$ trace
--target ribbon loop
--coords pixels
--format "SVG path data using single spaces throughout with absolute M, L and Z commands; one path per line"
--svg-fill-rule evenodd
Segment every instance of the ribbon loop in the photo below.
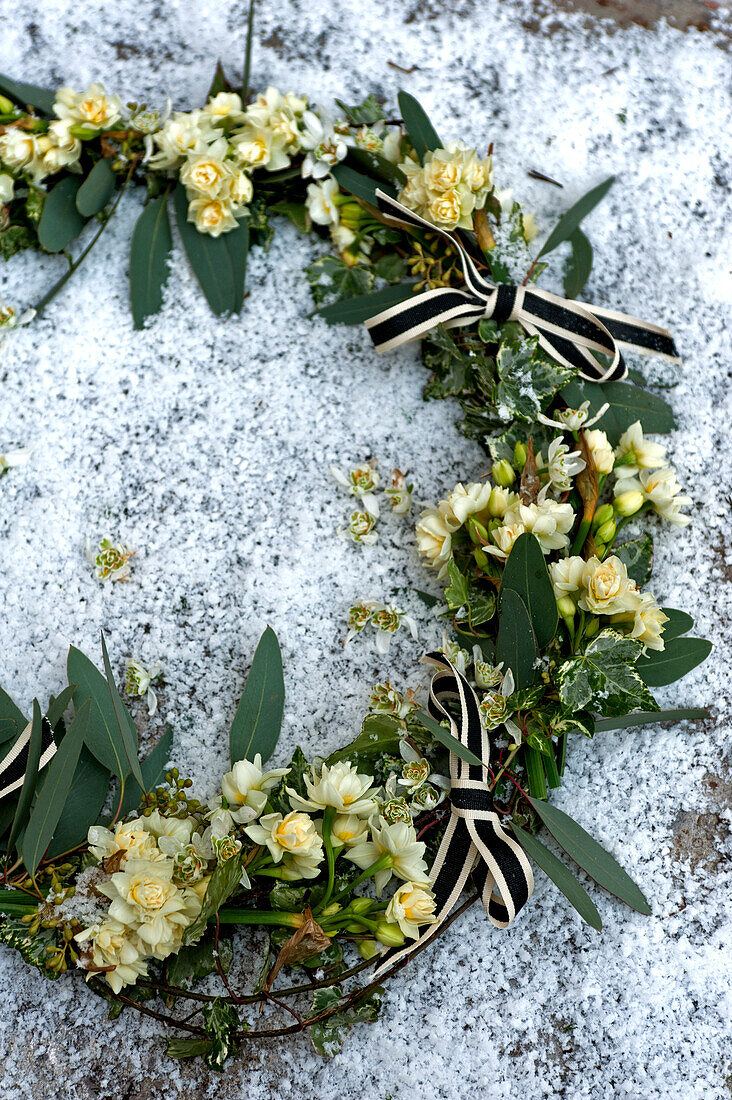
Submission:
M 448 718 L 453 736 L 483 762 L 479 765 L 469 763 L 450 751 L 451 812 L 447 827 L 430 873 L 430 882 L 435 899 L 435 923 L 425 927 L 416 943 L 387 951 L 376 973 L 380 973 L 432 936 L 447 917 L 472 874 L 490 922 L 497 928 L 507 928 L 533 892 L 533 875 L 526 853 L 504 827 L 494 808 L 486 764 L 490 748 L 487 733 L 481 722 L 478 700 L 471 685 L 441 653 L 430 653 L 426 659 L 437 668 L 430 688 L 428 711 L 437 721 Z M 448 708 L 453 703 L 460 714 L 455 718 Z
M 536 336 L 545 352 L 562 365 L 576 370 L 584 379 L 601 383 L 624 378 L 628 372 L 620 351 L 620 344 L 644 354 L 655 354 L 676 362 L 680 361 L 673 339 L 666 330 L 627 315 L 566 299 L 537 288 L 504 284 L 494 285 L 482 277 L 459 232 L 452 233 L 436 227 L 378 188 L 376 192 L 379 209 L 387 223 L 436 233 L 452 245 L 459 256 L 466 288 L 439 288 L 426 290 L 380 312 L 365 322 L 377 351 L 384 352 L 424 336 L 439 325 L 447 328 L 473 323 L 483 318 L 494 319 L 498 324 L 516 320 L 530 336 Z M 609 367 L 602 363 L 595 353 L 611 358 Z

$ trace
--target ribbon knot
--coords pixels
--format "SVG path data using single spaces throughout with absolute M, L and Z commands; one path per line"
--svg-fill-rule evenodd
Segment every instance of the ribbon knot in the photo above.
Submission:
M 447 328 L 474 323 L 486 317 L 499 323 L 517 321 L 529 336 L 536 336 L 545 352 L 562 365 L 575 370 L 585 379 L 598 382 L 623 379 L 628 372 L 619 349 L 621 345 L 646 354 L 655 354 L 679 363 L 678 353 L 670 333 L 664 329 L 624 314 L 567 299 L 534 287 L 490 283 L 480 273 L 468 248 L 465 235 L 442 230 L 414 213 L 378 188 L 376 195 L 379 208 L 387 223 L 436 233 L 448 241 L 458 253 L 465 282 L 465 288 L 442 287 L 420 292 L 376 314 L 365 322 L 377 351 L 384 352 L 424 336 L 439 325 Z M 611 360 L 609 365 L 597 358 L 597 353 Z
M 494 808 L 486 764 L 470 764 L 450 751 L 451 812 L 447 827 L 430 872 L 430 882 L 435 900 L 435 923 L 425 927 L 416 943 L 388 951 L 375 974 L 380 973 L 434 934 L 456 903 L 471 874 L 491 924 L 506 929 L 533 892 L 533 875 L 525 851 L 503 826 Z M 430 653 L 426 659 L 438 668 L 431 683 L 428 710 L 435 720 L 449 719 L 453 737 L 482 761 L 488 761 L 490 748 L 487 733 L 481 722 L 478 700 L 470 684 L 441 653 Z M 457 719 L 448 707 L 449 703 L 458 713 Z

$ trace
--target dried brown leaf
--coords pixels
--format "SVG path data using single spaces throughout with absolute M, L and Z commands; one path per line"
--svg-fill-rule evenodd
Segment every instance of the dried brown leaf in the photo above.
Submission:
M 303 915 L 303 922 L 290 939 L 282 946 L 262 988 L 263 993 L 268 993 L 280 969 L 285 965 L 291 965 L 322 951 L 330 945 L 331 939 L 316 922 L 310 909 L 305 909 Z
M 541 486 L 541 480 L 538 473 L 533 444 L 533 437 L 529 436 L 527 443 L 527 453 L 520 481 L 520 495 L 522 503 L 526 505 L 536 502 Z

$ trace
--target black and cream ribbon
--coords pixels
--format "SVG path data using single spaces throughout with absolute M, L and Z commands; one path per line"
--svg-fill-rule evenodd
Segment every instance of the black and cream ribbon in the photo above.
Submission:
M 526 852 L 504 828 L 494 808 L 486 767 L 470 764 L 450 752 L 451 812 L 447 827 L 430 873 L 430 883 L 435 899 L 435 923 L 424 927 L 418 940 L 390 950 L 383 956 L 376 974 L 385 970 L 434 935 L 457 901 L 471 873 L 490 921 L 497 928 L 506 929 L 533 892 L 533 875 Z M 437 667 L 431 684 L 428 711 L 435 720 L 449 719 L 453 736 L 485 763 L 489 758 L 490 745 L 487 732 L 481 723 L 478 700 L 470 684 L 441 653 L 429 653 L 426 660 Z M 458 705 L 458 720 L 446 709 L 449 701 Z
M 439 288 L 423 291 L 380 312 L 365 322 L 377 351 L 384 352 L 421 337 L 438 326 L 451 327 L 489 318 L 499 323 L 516 320 L 530 336 L 538 336 L 541 347 L 560 364 L 577 369 L 584 379 L 599 382 L 623 379 L 628 372 L 618 345 L 646 354 L 655 354 L 677 362 L 680 358 L 671 335 L 664 329 L 624 314 L 566 299 L 535 287 L 489 283 L 480 274 L 459 234 L 441 230 L 379 189 L 376 193 L 379 208 L 387 223 L 426 230 L 438 234 L 451 243 L 459 255 L 466 288 Z M 603 365 L 592 352 L 598 352 L 612 359 L 609 366 Z
M 32 726 L 32 721 L 25 728 L 4 758 L 0 762 L 0 799 L 21 788 L 23 784 L 27 768 Z M 51 726 L 47 718 L 43 716 L 41 726 L 41 751 L 38 766 L 38 772 L 47 765 L 56 753 L 57 749 Z

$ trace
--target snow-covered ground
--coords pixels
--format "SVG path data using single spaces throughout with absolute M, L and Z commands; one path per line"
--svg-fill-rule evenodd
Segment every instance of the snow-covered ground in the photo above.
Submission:
M 638 362 L 679 411 L 679 431 L 669 440 L 679 475 L 695 501 L 693 527 L 658 531 L 654 591 L 661 602 L 690 610 L 717 649 L 704 667 L 661 695 L 667 704 L 712 704 L 715 719 L 703 726 L 622 731 L 573 745 L 559 801 L 622 860 L 650 898 L 654 916 L 645 919 L 601 896 L 602 935 L 589 931 L 540 873 L 532 902 L 510 933 L 496 932 L 476 909 L 389 985 L 382 1020 L 355 1032 L 339 1057 L 324 1064 L 304 1038 L 246 1047 L 222 1079 L 199 1064 L 166 1061 L 157 1027 L 129 1013 L 109 1024 L 99 1001 L 74 980 L 48 985 L 8 950 L 0 949 L 0 1094 L 4 1097 L 179 1097 L 318 1098 L 639 1097 L 721 1100 L 731 1089 L 728 820 L 730 815 L 729 491 L 732 478 L 729 312 L 730 123 L 729 58 L 718 31 L 618 28 L 516 2 L 365 0 L 262 0 L 255 46 L 255 80 L 304 91 L 320 102 L 406 88 L 423 100 L 443 137 L 495 145 L 496 178 L 534 208 L 542 232 L 587 187 L 616 172 L 616 187 L 588 224 L 597 259 L 587 298 L 671 327 L 685 356 L 682 368 Z M 345 609 L 358 596 L 403 600 L 404 585 L 428 586 L 406 522 L 385 518 L 376 548 L 357 548 L 336 534 L 351 505 L 329 476 L 328 466 L 377 455 L 384 471 L 409 468 L 423 501 L 485 471 L 485 458 L 454 429 L 455 406 L 421 401 L 425 373 L 411 349 L 379 359 L 363 330 L 331 329 L 314 319 L 302 268 L 324 249 L 282 224 L 270 253 L 252 252 L 245 311 L 228 322 L 212 319 L 179 250 L 163 314 L 144 332 L 133 331 L 128 308 L 127 253 L 139 198 L 128 199 L 98 248 L 42 320 L 14 334 L 1 350 L 0 450 L 32 445 L 32 460 L 0 481 L 0 682 L 23 706 L 60 688 L 69 642 L 97 657 L 101 627 L 120 672 L 125 655 L 166 666 L 160 712 L 151 732 L 173 725 L 176 762 L 210 795 L 225 764 L 226 734 L 257 638 L 267 622 L 279 633 L 289 695 L 278 763 L 298 744 L 311 753 L 331 750 L 356 732 L 372 682 L 388 675 L 399 688 L 421 681 L 418 645 L 399 635 L 386 661 L 365 644 L 342 649 Z M 5 0 L 0 70 L 40 84 L 101 80 L 124 99 L 200 104 L 217 57 L 236 73 L 243 53 L 244 3 L 73 4 L 64 0 Z M 37 299 L 61 270 L 62 261 L 25 256 L 0 269 L 0 292 L 22 308 Z M 100 585 L 85 558 L 85 542 L 108 534 L 136 547 L 131 584 Z M 423 643 L 435 642 L 439 627 L 416 602 Z M 563 191 L 526 177 L 531 168 L 563 181 Z

